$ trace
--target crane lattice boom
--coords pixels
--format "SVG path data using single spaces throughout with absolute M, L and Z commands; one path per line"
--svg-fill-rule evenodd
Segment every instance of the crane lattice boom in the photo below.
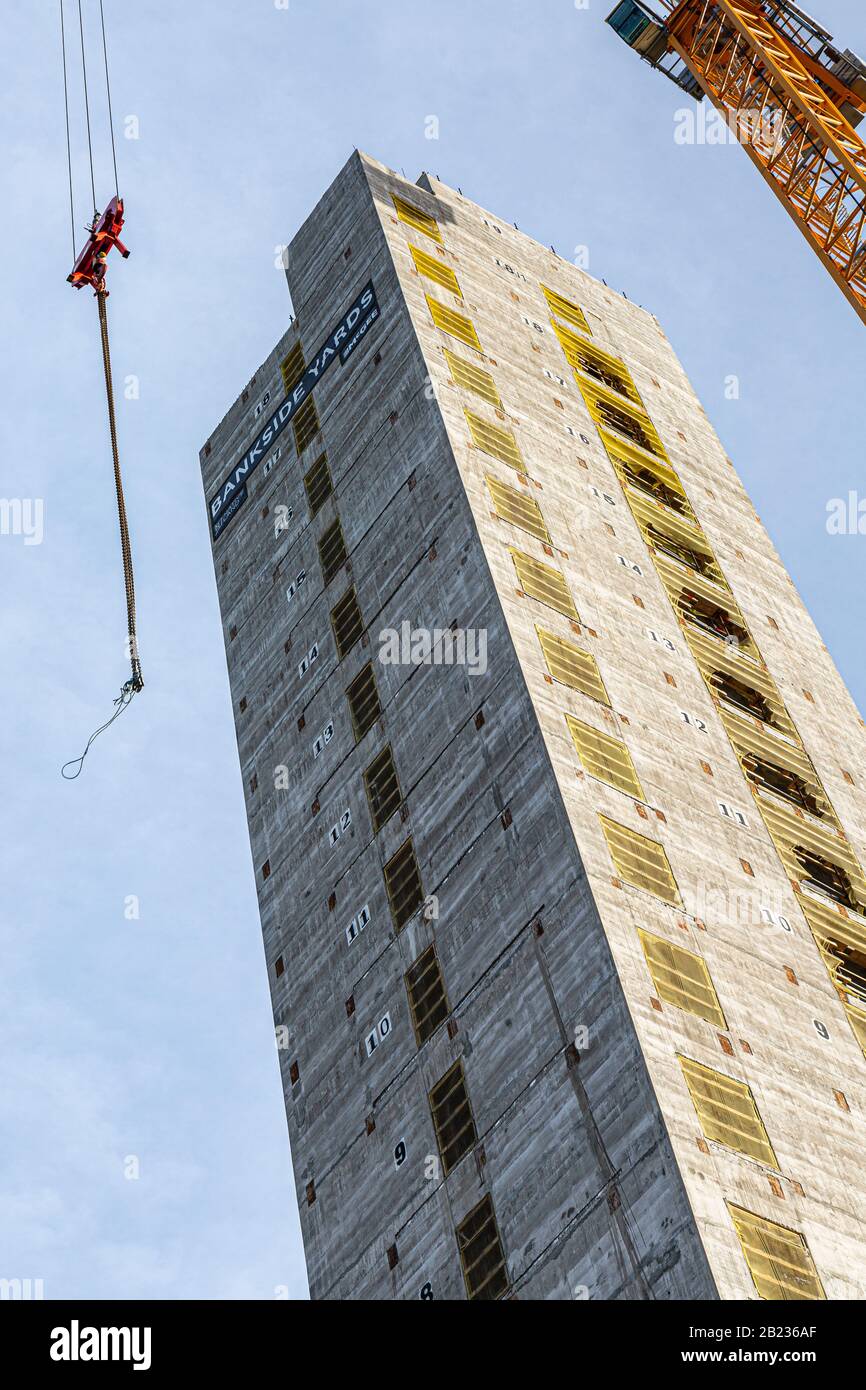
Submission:
M 866 110 L 866 68 L 852 52 L 839 53 L 830 35 L 788 0 L 678 0 L 663 20 L 637 0 L 623 0 L 608 21 L 643 57 L 693 95 L 706 94 L 732 127 L 746 151 L 864 322 L 866 318 L 866 148 L 855 127 Z

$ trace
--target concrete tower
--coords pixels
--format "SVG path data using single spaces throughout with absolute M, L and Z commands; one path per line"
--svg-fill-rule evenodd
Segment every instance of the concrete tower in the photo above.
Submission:
M 204 447 L 201 458 L 311 1293 L 318 1298 L 856 1299 L 866 1297 L 866 911 L 863 722 L 655 317 L 427 175 L 415 185 L 356 153 L 287 248 L 287 274 L 297 317 Z

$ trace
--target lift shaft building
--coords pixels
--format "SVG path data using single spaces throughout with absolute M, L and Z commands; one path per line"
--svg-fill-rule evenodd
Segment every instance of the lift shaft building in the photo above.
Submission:
M 655 317 L 427 175 L 415 185 L 356 153 L 287 248 L 287 274 L 297 317 L 206 444 L 201 459 L 311 1294 L 329 1299 L 854 1299 L 866 1297 L 866 878 L 864 724 Z

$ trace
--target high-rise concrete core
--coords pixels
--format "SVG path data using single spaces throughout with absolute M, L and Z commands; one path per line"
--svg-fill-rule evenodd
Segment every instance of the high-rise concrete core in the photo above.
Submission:
M 312 1297 L 333 1299 L 856 1299 L 866 1297 L 866 845 L 864 724 L 655 317 L 433 177 L 414 183 L 355 153 L 286 250 L 295 319 L 204 447 L 201 458 L 293 1161 Z

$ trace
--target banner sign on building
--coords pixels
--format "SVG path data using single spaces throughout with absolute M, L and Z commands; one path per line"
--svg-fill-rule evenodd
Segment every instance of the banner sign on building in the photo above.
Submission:
M 286 397 L 243 458 L 232 469 L 209 504 L 213 536 L 216 541 L 247 499 L 247 481 L 292 419 L 337 356 L 344 365 L 372 325 L 379 319 L 380 312 L 374 288 L 370 281 L 315 354 L 291 394 Z

